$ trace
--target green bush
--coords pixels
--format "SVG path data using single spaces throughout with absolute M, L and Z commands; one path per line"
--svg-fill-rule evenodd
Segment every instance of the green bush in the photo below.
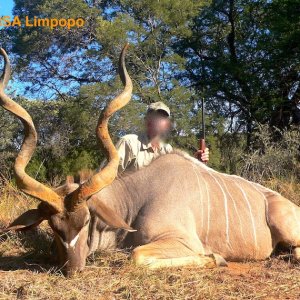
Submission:
M 255 140 L 249 153 L 241 156 L 240 168 L 237 173 L 253 181 L 261 182 L 275 178 L 286 181 L 299 181 L 300 171 L 299 153 L 300 145 L 300 132 L 295 128 L 288 130 L 273 129 L 265 125 L 260 125 L 257 132 L 254 133 Z

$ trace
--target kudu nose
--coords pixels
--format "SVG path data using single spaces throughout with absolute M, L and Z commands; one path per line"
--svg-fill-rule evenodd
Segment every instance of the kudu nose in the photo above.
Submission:
M 66 268 L 63 272 L 64 276 L 68 278 L 75 276 L 77 274 L 82 272 L 84 268 L 83 267 L 80 267 L 76 268 Z

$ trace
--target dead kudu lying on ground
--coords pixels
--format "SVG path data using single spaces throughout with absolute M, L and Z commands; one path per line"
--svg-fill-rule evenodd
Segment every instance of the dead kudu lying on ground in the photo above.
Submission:
M 120 57 L 120 76 L 125 86 L 124 91 L 110 103 L 100 116 L 96 133 L 108 155 L 108 165 L 81 184 L 69 182 L 56 189 L 52 189 L 30 177 L 25 169 L 36 147 L 37 137 L 36 130 L 28 113 L 5 94 L 4 90 L 10 78 L 10 63 L 7 55 L 2 48 L 1 53 L 5 60 L 5 65 L 0 84 L 0 104 L 20 119 L 25 127 L 24 142 L 15 162 L 14 169 L 18 187 L 24 192 L 42 201 L 36 209 L 28 210 L 3 231 L 28 229 L 38 225 L 46 219 L 54 233 L 61 263 L 69 274 L 84 268 L 87 256 L 97 249 L 131 246 L 135 247 L 132 256 L 136 263 L 148 266 L 152 268 L 196 264 L 203 268 L 226 264 L 225 260 L 240 261 L 247 259 L 261 260 L 269 257 L 275 246 L 280 243 L 293 247 L 295 259 L 300 259 L 300 211 L 298 207 L 277 193 L 240 177 L 222 174 L 213 170 L 182 152 L 176 152 L 161 156 L 149 166 L 137 172 L 117 178 L 118 155 L 109 135 L 107 126 L 110 116 L 129 102 L 132 91 L 132 83 L 125 66 L 125 46 Z

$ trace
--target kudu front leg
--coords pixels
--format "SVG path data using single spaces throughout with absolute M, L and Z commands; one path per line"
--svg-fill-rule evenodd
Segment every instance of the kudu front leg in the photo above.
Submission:
M 277 195 L 268 198 L 268 203 L 267 218 L 272 234 L 273 240 L 275 245 L 281 243 L 287 246 L 293 246 L 293 256 L 296 261 L 300 262 L 300 208 L 290 201 L 281 196 Z
M 178 240 L 174 239 L 163 239 L 135 248 L 133 251 L 132 257 L 136 264 L 146 266 L 151 269 L 161 268 L 166 267 L 174 267 L 192 265 L 196 265 L 200 267 L 207 268 L 212 268 L 218 266 L 222 266 L 226 265 L 226 261 L 220 256 L 215 254 L 207 255 L 203 254 L 199 254 L 186 247 L 183 243 Z

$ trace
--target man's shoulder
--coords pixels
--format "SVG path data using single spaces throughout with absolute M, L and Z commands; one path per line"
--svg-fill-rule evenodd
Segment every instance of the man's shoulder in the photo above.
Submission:
M 123 135 L 125 136 L 121 137 L 121 140 L 131 142 L 129 141 L 133 141 L 135 142 L 139 141 L 139 135 L 135 134 L 126 134 L 128 135 Z
M 163 143 L 163 148 L 166 153 L 171 153 L 173 150 L 173 148 L 170 144 L 166 143 L 164 145 Z
M 120 143 L 122 143 L 129 146 L 131 149 L 140 148 L 142 143 L 141 137 L 137 134 L 127 134 L 120 138 L 119 144 Z

